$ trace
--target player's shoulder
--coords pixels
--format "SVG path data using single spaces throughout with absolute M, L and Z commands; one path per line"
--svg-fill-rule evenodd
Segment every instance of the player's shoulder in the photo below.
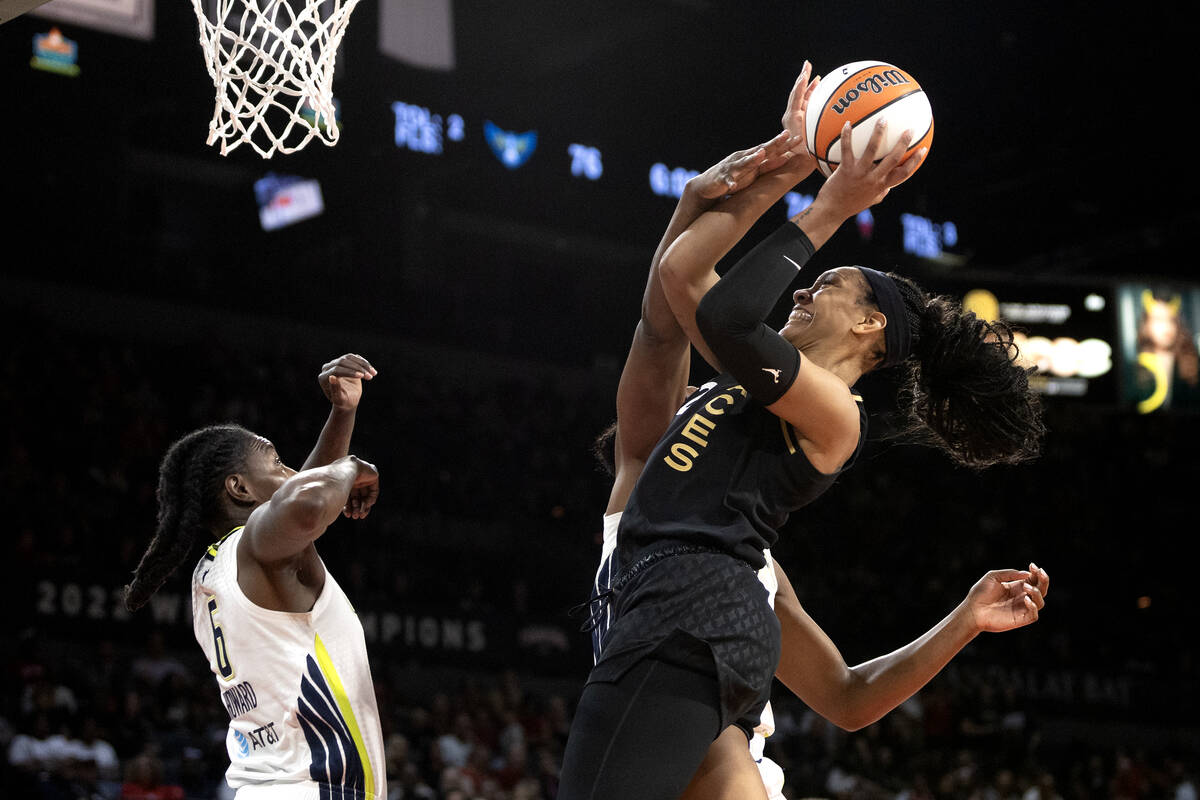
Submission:
M 236 560 L 237 545 L 245 526 L 239 526 L 232 529 L 220 538 L 206 546 L 196 565 L 193 576 L 193 582 L 202 583 L 205 577 L 212 569 L 222 567 L 230 559 Z

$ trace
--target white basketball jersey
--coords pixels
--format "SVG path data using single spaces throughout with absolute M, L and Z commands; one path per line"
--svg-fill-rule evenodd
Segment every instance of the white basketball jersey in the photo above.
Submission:
M 591 595 L 592 599 L 608 591 L 619 567 L 614 563 L 614 557 L 621 512 L 611 513 L 603 517 L 603 536 L 601 560 L 595 576 Z M 611 603 L 604 603 L 596 609 L 589 603 L 589 613 L 598 614 L 591 631 L 594 662 L 598 660 L 602 649 L 603 641 L 611 622 Z
M 764 708 L 750 743 L 751 754 L 757 764 L 767 792 L 769 800 L 781 800 L 784 777 L 782 769 L 774 762 L 764 755 L 765 739 L 773 734 L 775 727 L 772 709 L 769 700 Z M 774 564 L 769 548 L 763 552 L 767 563 L 757 573 L 759 579 L 768 593 L 768 601 L 772 608 L 778 588 L 778 579 L 774 568 Z
M 306 800 L 333 797 L 380 800 L 386 797 L 385 770 L 382 736 L 362 625 L 344 592 L 327 570 L 323 590 L 309 613 L 271 611 L 255 605 L 242 593 L 237 581 L 237 546 L 245 528 L 237 528 L 207 550 L 194 571 L 192 583 L 194 633 L 207 658 L 231 720 L 225 741 L 231 762 L 225 777 L 239 800 L 284 797 Z

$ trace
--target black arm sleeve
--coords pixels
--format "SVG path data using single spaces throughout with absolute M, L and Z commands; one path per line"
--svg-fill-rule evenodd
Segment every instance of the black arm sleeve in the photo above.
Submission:
M 805 233 L 793 223 L 787 222 L 740 259 L 702 298 L 696 310 L 696 324 L 705 342 L 720 362 L 722 369 L 734 377 L 757 401 L 768 405 L 779 399 L 794 381 L 800 365 L 800 352 L 762 322 L 815 250 Z

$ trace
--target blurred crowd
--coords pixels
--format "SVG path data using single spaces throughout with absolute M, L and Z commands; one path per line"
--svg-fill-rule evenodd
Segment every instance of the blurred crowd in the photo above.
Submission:
M 1054 402 L 1049 406 L 1050 439 L 1039 463 L 980 475 L 950 469 L 928 452 L 889 441 L 882 414 L 859 467 L 789 526 L 777 550 L 804 604 L 855 664 L 916 637 L 957 603 L 984 570 L 1036 562 L 1051 571 L 1051 592 L 1043 619 L 1026 631 L 980 638 L 920 694 L 878 723 L 852 735 L 830 726 L 781 689 L 775 693 L 777 728 L 766 752 L 786 769 L 788 797 L 1008 800 L 1196 798 L 1196 616 L 1186 596 L 1185 560 L 1173 557 L 1180 531 L 1194 527 L 1188 481 L 1169 454 L 1198 427 L 1196 419 L 1146 418 Z M 8 350 L 1 365 L 0 402 L 10 420 L 0 452 L 0 476 L 8 490 L 6 553 L 18 591 L 15 618 L 2 635 L 5 690 L 0 711 L 4 797 L 213 800 L 232 797 L 223 781 L 226 717 L 184 616 L 175 626 L 121 613 L 118 595 L 153 532 L 157 461 L 172 439 L 201 424 L 233 419 L 272 439 L 290 464 L 302 462 L 328 410 L 315 380 L 322 361 L 357 347 L 263 337 L 239 347 L 204 337 L 183 341 L 60 328 L 18 315 L 17 323 L 44 333 L 35 351 Z M 612 419 L 616 374 L 610 367 L 581 373 L 443 354 L 400 343 L 365 354 L 381 371 L 364 393 L 354 451 L 380 465 L 384 490 L 373 516 L 357 526 L 341 522 L 321 541 L 322 556 L 361 609 L 446 608 L 566 632 L 556 658 L 420 653 L 389 644 L 371 648 L 385 735 L 390 798 L 397 800 L 551 800 L 575 698 L 590 664 L 587 639 L 566 610 L 586 597 L 608 485 L 590 450 L 591 441 Z M 190 563 L 163 590 L 186 594 Z M 68 600 L 67 583 L 84 593 Z
M 1036 717 L 1023 703 L 997 696 L 985 683 L 962 682 L 952 670 L 877 724 L 855 733 L 841 731 L 779 691 L 774 700 L 777 728 L 766 753 L 786 769 L 786 797 L 1006 800 L 1196 798 L 1195 750 L 1130 743 L 1099 746 L 1084 738 L 1069 746 L 1043 741 Z M 2 774 L 6 797 L 48 800 L 227 800 L 233 796 L 223 779 L 227 721 L 202 662 L 188 653 L 163 650 L 160 637 L 152 636 L 143 652 L 124 654 L 107 644 L 86 652 L 23 641 L 25 656 L 6 659 L 7 684 L 17 690 L 4 704 L 0 735 L 7 757 Z M 375 673 L 385 740 L 389 798 L 405 800 L 552 800 L 570 719 L 572 692 L 511 670 L 487 674 L 450 673 L 424 694 L 377 663 Z

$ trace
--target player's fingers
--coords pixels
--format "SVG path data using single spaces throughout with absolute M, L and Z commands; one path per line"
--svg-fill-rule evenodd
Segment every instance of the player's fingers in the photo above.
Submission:
M 725 182 L 731 192 L 741 188 L 744 182 L 756 172 L 766 158 L 765 150 L 760 149 L 731 165 L 725 177 Z
M 1000 569 L 996 570 L 992 570 L 987 573 L 988 578 L 1004 583 L 1010 583 L 1016 581 L 1028 581 L 1031 577 L 1031 573 L 1025 570 L 1007 569 Z
M 1043 596 L 1047 595 L 1049 588 L 1049 575 L 1045 570 L 1039 567 L 1032 561 L 1029 566 L 1030 572 L 1035 576 L 1037 584 Z
M 1024 606 L 1030 618 L 1029 621 L 1032 622 L 1037 620 L 1039 616 L 1039 606 L 1032 601 L 1030 597 L 1027 594 L 1024 598 Z
M 785 129 L 781 131 L 770 140 L 761 145 L 759 149 L 769 153 L 780 149 L 786 149 L 795 135 L 790 131 Z
M 339 365 L 331 370 L 328 375 L 329 378 L 354 379 L 371 379 L 372 374 L 359 367 L 351 365 Z
M 928 152 L 928 148 L 921 148 L 901 164 L 897 166 L 888 173 L 885 182 L 890 187 L 894 187 L 902 183 L 912 176 L 920 166 Z
M 801 153 L 806 148 L 805 136 L 801 131 L 790 136 L 783 144 L 784 154 L 788 157 Z
M 901 133 L 889 151 L 878 161 L 876 168 L 879 174 L 889 176 L 896 167 L 903 159 L 912 139 L 912 131 L 910 129 Z M 872 143 L 868 145 L 868 152 L 877 152 L 879 146 L 882 142 L 882 136 L 878 141 L 873 134 Z M 875 133 L 879 133 L 881 129 L 877 126 Z M 886 124 L 886 120 L 880 121 Z
M 1025 585 L 1025 597 L 1031 599 L 1038 609 L 1044 607 L 1045 602 L 1043 594 L 1038 587 L 1032 584 L 1026 583 Z
M 789 113 L 797 104 L 800 98 L 804 96 L 807 88 L 808 73 L 811 71 L 811 64 L 806 60 L 789 94 L 787 109 Z
M 335 367 L 348 368 L 361 372 L 365 375 L 373 375 L 376 371 L 372 365 L 364 358 L 355 354 L 348 354 L 338 359 L 334 362 Z
M 880 117 L 872 128 L 862 158 L 863 162 L 868 164 L 873 163 L 875 155 L 878 151 L 886 133 L 888 123 L 886 118 Z M 846 149 L 843 145 L 843 154 Z
M 815 90 L 821 81 L 821 76 L 816 76 L 810 81 L 801 104 L 801 109 L 806 110 L 809 102 Z
M 360 366 L 367 372 L 373 374 L 377 373 L 376 368 L 364 357 L 358 354 L 348 354 L 347 358 Z
M 849 167 L 849 171 L 853 171 L 858 161 L 855 156 L 852 139 L 853 137 L 853 127 L 849 121 L 845 121 L 837 141 L 840 143 L 841 161 L 841 168 Z
M 789 115 L 793 115 L 802 109 L 804 100 L 808 96 L 809 85 L 812 67 L 809 61 L 805 60 L 801 71 L 797 78 L 790 93 L 787 107 Z
M 742 171 L 751 168 L 765 156 L 769 148 L 773 146 L 773 141 L 760 146 L 752 151 L 748 152 L 746 156 L 737 160 L 733 166 L 737 171 Z

